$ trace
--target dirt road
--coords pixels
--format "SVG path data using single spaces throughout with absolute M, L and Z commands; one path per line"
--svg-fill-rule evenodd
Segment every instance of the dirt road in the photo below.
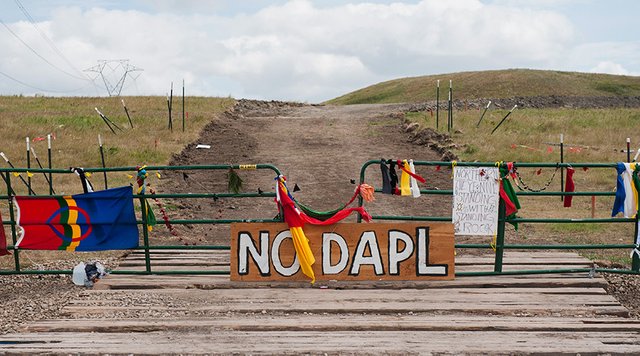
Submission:
M 300 105 L 272 102 L 241 101 L 234 110 L 216 119 L 204 129 L 198 141 L 190 145 L 172 160 L 171 165 L 242 164 L 270 163 L 278 167 L 288 180 L 291 189 L 297 184 L 301 191 L 295 192 L 295 198 L 316 210 L 330 210 L 340 207 L 350 199 L 359 180 L 361 166 L 369 160 L 390 159 L 438 160 L 443 156 L 424 146 L 410 142 L 412 135 L 403 128 L 403 112 L 407 110 L 406 105 L 373 105 L 327 106 Z M 272 199 L 233 199 L 200 201 L 190 200 L 181 202 L 179 213 L 185 218 L 270 218 L 278 214 Z M 450 215 L 450 198 L 441 196 L 435 198 L 423 196 L 419 199 L 377 194 L 375 202 L 367 206 L 371 214 L 404 215 Z M 162 182 L 160 191 L 173 192 L 227 192 L 226 171 L 218 172 L 187 172 L 188 179 L 180 172 L 168 175 Z M 274 173 L 239 171 L 246 192 L 274 192 Z M 426 188 L 451 189 L 450 170 L 419 167 L 416 171 L 427 179 Z M 201 230 L 210 242 L 225 242 L 229 235 L 224 229 L 219 233 L 212 233 L 216 228 L 192 226 L 190 232 Z M 377 188 L 381 186 L 380 168 L 376 163 L 367 169 L 366 182 Z M 211 149 L 196 149 L 198 143 L 211 145 Z

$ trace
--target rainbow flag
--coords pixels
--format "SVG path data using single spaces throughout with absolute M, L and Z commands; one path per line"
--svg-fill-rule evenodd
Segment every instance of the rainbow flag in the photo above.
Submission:
M 16 247 L 21 249 L 44 250 L 90 251 L 129 249 L 138 247 L 138 228 L 133 205 L 132 187 L 127 186 L 71 196 L 55 197 L 19 196 L 13 197 L 18 210 L 17 225 L 20 231 L 20 235 Z

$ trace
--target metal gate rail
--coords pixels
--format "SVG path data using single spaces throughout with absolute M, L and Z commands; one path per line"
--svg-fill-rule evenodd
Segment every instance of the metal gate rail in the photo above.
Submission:
M 495 244 L 456 244 L 455 247 L 461 249 L 486 249 L 495 247 L 495 257 L 493 271 L 479 271 L 457 272 L 458 276 L 502 275 L 588 272 L 605 272 L 629 274 L 640 274 L 640 254 L 634 252 L 630 269 L 583 268 L 503 271 L 504 250 L 536 250 L 633 249 L 637 252 L 636 237 L 638 233 L 638 214 L 633 218 L 552 219 L 538 218 L 525 218 L 505 219 L 505 206 L 501 201 L 499 206 L 498 229 Z M 506 222 L 529 223 L 578 223 L 582 224 L 597 223 L 635 223 L 632 243 L 618 244 L 505 244 L 505 226 Z M 135 249 L 144 251 L 145 259 L 145 271 L 119 270 L 111 272 L 117 274 L 229 274 L 229 271 L 219 270 L 214 271 L 194 270 L 190 271 L 178 270 L 166 271 L 152 270 L 150 251 L 173 250 L 230 250 L 230 245 L 200 245 L 196 246 L 174 245 L 150 245 L 144 209 L 141 209 L 141 220 L 136 221 L 143 227 L 143 245 Z M 52 169 L 0 168 L 0 173 L 6 184 L 8 194 L 0 197 L 8 200 L 9 209 L 9 219 L 2 222 L 10 226 L 14 246 L 17 236 L 14 208 L 12 198 L 15 194 L 12 188 L 12 175 L 20 173 L 44 173 L 49 175 L 50 193 L 53 189 L 53 174 L 70 174 L 70 170 Z M 191 166 L 146 166 L 147 171 L 227 170 L 231 168 L 242 170 L 267 170 L 278 176 L 280 172 L 277 167 L 270 164 L 257 164 L 253 165 L 213 165 Z M 242 198 L 256 198 L 275 197 L 275 193 L 268 192 L 256 193 L 223 193 L 166 194 L 154 194 L 153 198 L 175 199 Z M 173 219 L 168 222 L 177 225 L 192 224 L 228 224 L 236 222 L 283 222 L 282 213 L 275 218 L 253 219 Z M 514 167 L 543 168 L 592 168 L 615 169 L 616 163 L 514 163 Z M 14 256 L 14 270 L 0 270 L 0 274 L 71 274 L 72 270 L 22 270 L 20 264 L 20 250 L 8 245 Z M 546 191 L 542 192 L 517 192 L 517 196 L 614 196 L 615 192 L 597 191 L 579 191 L 573 192 Z M 451 216 L 409 216 L 373 215 L 374 220 L 427 221 L 451 222 Z M 113 168 L 85 168 L 85 172 L 136 172 L 137 167 L 115 167 Z M 456 162 L 457 167 L 495 167 L 497 163 L 487 162 Z M 414 166 L 451 166 L 452 162 L 434 161 L 414 161 Z M 361 167 L 360 182 L 364 184 L 367 168 L 375 164 L 380 164 L 380 160 L 370 160 Z M 453 190 L 433 190 L 423 189 L 420 194 L 433 195 L 453 195 Z M 134 195 L 134 199 L 142 200 L 152 196 L 148 195 Z M 61 197 L 61 195 L 43 195 L 50 197 Z M 363 201 L 359 197 L 359 205 L 363 206 Z
M 633 218 L 589 218 L 581 219 L 521 218 L 505 219 L 505 205 L 500 198 L 497 234 L 494 247 L 490 244 L 455 244 L 456 248 L 464 249 L 477 248 L 484 249 L 495 248 L 494 271 L 462 272 L 457 272 L 456 275 L 474 275 L 522 274 L 559 273 L 585 272 L 594 271 L 636 274 L 640 274 L 640 253 L 633 253 L 631 269 L 605 269 L 601 268 L 581 269 L 557 269 L 535 270 L 503 271 L 504 249 L 535 250 L 545 250 L 549 249 L 560 250 L 593 249 L 632 249 L 640 252 L 636 243 L 636 237 L 638 233 L 638 214 Z M 635 225 L 631 243 L 625 244 L 557 244 L 552 245 L 518 244 L 505 244 L 505 226 L 506 222 L 521 223 L 576 223 L 580 224 L 597 223 L 631 223 Z M 593 168 L 616 169 L 617 163 L 529 163 L 513 162 L 514 168 Z M 431 161 L 413 161 L 414 166 L 471 167 L 492 167 L 507 168 L 507 162 L 455 162 Z M 577 191 L 573 192 L 553 191 L 530 192 L 526 191 L 517 191 L 517 196 L 615 196 L 615 192 L 608 191 Z M 373 220 L 429 221 L 452 222 L 452 216 L 412 216 L 372 215 Z M 379 165 L 381 160 L 370 160 L 363 164 L 360 173 L 360 184 L 365 182 L 367 168 L 373 165 Z M 421 194 L 442 195 L 453 195 L 453 190 L 420 190 Z M 363 199 L 359 198 L 359 205 L 363 206 Z M 382 192 L 380 188 L 375 192 Z M 357 220 L 361 222 L 361 216 Z

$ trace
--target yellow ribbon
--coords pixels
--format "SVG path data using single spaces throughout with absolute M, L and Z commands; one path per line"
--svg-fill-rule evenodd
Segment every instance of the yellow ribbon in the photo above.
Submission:
M 401 163 L 403 168 L 401 175 L 400 182 L 400 187 L 401 195 L 403 196 L 407 196 L 411 195 L 410 182 L 410 176 L 407 172 L 408 169 L 409 171 L 409 165 L 407 160 L 403 160 Z

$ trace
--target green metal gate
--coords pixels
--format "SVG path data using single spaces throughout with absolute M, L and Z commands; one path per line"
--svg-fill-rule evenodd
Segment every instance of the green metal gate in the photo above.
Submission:
M 517 218 L 509 221 L 523 223 L 534 223 L 635 224 L 632 243 L 622 244 L 581 244 L 561 245 L 505 244 L 505 223 L 507 222 L 504 205 L 501 201 L 499 208 L 498 229 L 495 246 L 495 258 L 493 271 L 472 271 L 455 273 L 460 276 L 586 272 L 602 272 L 640 274 L 640 260 L 637 253 L 633 255 L 631 269 L 617 269 L 595 268 L 503 271 L 503 252 L 508 249 L 534 250 L 627 249 L 637 250 L 636 239 L 638 232 L 638 215 L 634 218 L 567 219 Z M 230 250 L 230 245 L 199 245 L 195 246 L 173 245 L 150 245 L 144 209 L 141 209 L 141 219 L 137 221 L 143 228 L 143 245 L 137 249 L 145 252 L 145 271 L 119 270 L 111 272 L 117 274 L 228 274 L 228 271 L 158 271 L 153 269 L 150 252 L 164 250 Z M 8 201 L 9 219 L 2 222 L 6 225 L 10 225 L 14 246 L 17 238 L 15 212 L 11 198 L 14 194 L 12 178 L 14 174 L 30 172 L 36 174 L 44 173 L 50 177 L 49 196 L 61 197 L 61 195 L 53 195 L 53 175 L 71 174 L 70 170 L 50 169 L 1 168 L 0 172 L 5 183 L 8 194 L 2 197 Z M 266 171 L 272 176 L 280 175 L 278 168 L 270 164 L 257 164 L 255 165 L 214 165 L 192 166 L 148 166 L 147 171 L 226 170 L 230 169 Z M 216 193 L 170 194 L 156 194 L 152 197 L 165 199 L 274 198 L 275 192 L 237 193 L 220 192 Z M 514 163 L 515 167 L 540 168 L 570 167 L 580 168 L 615 169 L 616 163 Z M 14 269 L 0 270 L 0 274 L 71 274 L 72 270 L 26 270 L 21 268 L 20 250 L 8 245 L 9 250 L 13 252 Z M 612 196 L 616 193 L 609 191 L 578 191 L 569 193 L 560 191 L 545 191 L 543 192 L 517 192 L 519 196 Z M 422 221 L 430 221 L 451 222 L 451 216 L 408 216 L 374 215 L 373 220 Z M 244 219 L 175 219 L 168 222 L 175 225 L 194 224 L 229 224 L 235 222 L 250 222 Z M 135 172 L 138 167 L 116 167 L 114 168 L 85 168 L 86 172 L 98 173 L 107 172 Z M 452 162 L 432 161 L 414 161 L 415 166 L 451 166 Z M 457 166 L 480 167 L 495 167 L 496 163 L 484 162 L 457 162 Z M 491 244 L 460 244 L 454 246 L 459 249 L 492 249 Z M 361 167 L 360 182 L 365 183 L 367 168 L 375 164 L 380 164 L 380 160 L 370 160 Z M 421 190 L 421 194 L 440 195 L 453 195 L 453 190 Z M 250 219 L 251 222 L 283 222 L 282 213 L 274 218 Z M 142 200 L 150 195 L 134 195 L 134 199 Z M 358 205 L 364 205 L 361 198 Z
M 581 224 L 602 223 L 616 224 L 620 223 L 634 224 L 634 234 L 630 239 L 633 243 L 623 244 L 555 244 L 551 245 L 517 244 L 505 244 L 505 225 L 508 221 L 505 217 L 505 206 L 500 198 L 498 222 L 498 228 L 495 246 L 488 244 L 454 244 L 457 249 L 484 249 L 495 248 L 494 272 L 479 271 L 475 272 L 457 272 L 456 276 L 500 275 L 509 274 L 533 274 L 556 273 L 585 272 L 602 272 L 640 274 L 640 259 L 638 253 L 633 253 L 631 269 L 607 269 L 603 268 L 587 269 L 563 269 L 503 271 L 503 258 L 505 249 L 520 250 L 564 250 L 609 249 L 631 249 L 637 252 L 636 237 L 638 233 L 638 214 L 633 218 L 596 218 L 574 219 L 516 218 L 508 220 L 515 223 L 577 223 Z M 513 163 L 514 168 L 522 167 L 531 168 L 581 168 L 616 169 L 617 163 Z M 552 191 L 531 192 L 527 191 L 516 192 L 518 196 L 615 196 L 615 192 L 609 191 L 576 191 L 572 192 Z M 373 220 L 429 221 L 452 222 L 452 216 L 407 216 L 373 215 Z M 506 168 L 506 162 L 456 162 L 455 166 L 468 167 L 499 167 Z M 452 162 L 432 161 L 414 161 L 414 166 L 452 166 Z M 360 182 L 365 183 L 367 167 L 380 164 L 380 160 L 370 160 L 362 166 L 360 174 Z M 454 190 L 420 190 L 421 194 L 444 195 L 452 195 Z M 359 203 L 361 207 L 363 203 L 361 197 Z M 380 188 L 375 192 L 381 192 Z

